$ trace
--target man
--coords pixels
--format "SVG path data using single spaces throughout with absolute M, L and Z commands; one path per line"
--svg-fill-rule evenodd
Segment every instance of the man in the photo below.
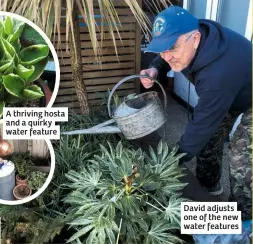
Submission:
M 223 190 L 220 183 L 223 146 L 225 137 L 230 132 L 235 121 L 239 115 L 243 112 L 242 121 L 234 135 L 230 147 L 231 201 L 237 201 L 239 210 L 245 209 L 243 219 L 251 218 L 251 182 L 252 168 L 251 164 L 252 146 L 251 126 L 252 116 L 251 112 L 252 102 L 252 78 L 251 74 L 252 60 L 252 46 L 250 41 L 233 31 L 222 26 L 218 23 L 210 20 L 198 20 L 183 8 L 174 6 L 166 9 L 157 16 L 154 23 L 152 35 L 152 40 L 148 46 L 146 51 L 160 54 L 153 61 L 149 68 L 140 72 L 158 80 L 160 75 L 165 74 L 171 69 L 176 72 L 182 72 L 194 85 L 199 98 L 198 103 L 182 137 L 179 143 L 179 152 L 187 153 L 182 161 L 187 161 L 196 156 L 197 160 L 196 174 L 201 184 L 207 188 L 210 194 L 217 195 L 221 194 Z M 150 79 L 142 78 L 141 82 L 146 89 L 152 87 L 153 83 Z

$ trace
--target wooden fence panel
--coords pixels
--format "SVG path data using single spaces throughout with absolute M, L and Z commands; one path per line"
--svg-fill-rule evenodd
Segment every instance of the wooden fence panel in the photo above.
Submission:
M 48 158 L 50 151 L 49 153 L 49 149 L 45 140 L 5 140 L 9 142 L 14 152 L 30 152 L 30 155 L 37 157 L 46 158 Z M 0 125 L 0 134 L 1 138 L 3 134 L 3 128 L 1 123 Z
M 46 158 L 44 157 L 48 157 L 49 151 L 47 144 L 45 140 L 32 140 L 31 148 L 30 152 L 32 156 Z
M 141 38 L 141 31 L 132 12 L 122 0 L 114 0 L 114 1 L 121 25 L 117 25 L 114 29 L 117 47 L 118 56 L 117 56 L 111 36 L 110 36 L 108 27 L 103 25 L 105 33 L 103 37 L 103 43 L 101 52 L 102 56 L 99 60 L 95 57 L 89 35 L 88 29 L 83 19 L 80 19 L 80 29 L 81 49 L 83 72 L 83 81 L 86 85 L 88 96 L 88 101 L 90 106 L 98 106 L 104 103 L 108 95 L 107 90 L 112 88 L 116 83 L 127 76 L 134 74 L 139 74 L 140 70 Z M 72 81 L 72 73 L 70 53 L 66 48 L 66 30 L 64 26 L 66 19 L 63 19 L 61 31 L 61 43 L 57 43 L 58 36 L 54 36 L 54 45 L 58 53 L 61 71 L 61 76 L 59 90 L 57 97 L 54 104 L 55 107 L 68 107 L 79 113 L 80 109 L 73 82 Z M 125 96 L 132 93 L 138 92 L 139 85 L 137 84 L 135 80 L 131 80 L 119 87 L 116 93 L 120 96 Z M 94 3 L 95 8 L 94 15 L 100 15 L 97 3 Z M 101 19 L 97 18 L 96 19 L 99 29 L 100 27 Z M 98 31 L 97 38 L 100 43 L 101 36 Z M 117 33 L 117 29 L 118 29 L 121 39 Z M 137 1 L 141 4 L 141 0 Z

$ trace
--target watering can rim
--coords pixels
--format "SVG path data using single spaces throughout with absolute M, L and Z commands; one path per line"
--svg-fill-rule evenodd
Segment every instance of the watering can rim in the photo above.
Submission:
M 151 103 L 146 104 L 145 106 L 141 108 L 130 114 L 122 116 L 115 116 L 115 113 L 116 111 L 120 106 L 128 101 L 132 100 L 133 99 L 128 99 L 121 103 L 118 107 L 114 112 L 114 113 L 111 118 L 113 119 L 116 118 L 114 119 L 119 119 L 130 118 L 135 117 L 135 115 L 145 109 L 147 110 L 150 107 L 154 105 Z M 153 93 L 157 96 L 154 98 L 159 98 L 159 96 L 157 92 L 155 91 L 150 91 L 137 95 L 140 96 L 144 96 L 144 95 L 149 93 Z
M 147 75 L 140 75 L 135 74 L 135 75 L 128 76 L 122 79 L 118 82 L 115 85 L 109 95 L 107 106 L 109 118 L 113 118 L 113 116 L 111 110 L 111 106 L 110 108 L 111 101 L 113 94 L 119 86 L 125 82 L 126 81 L 130 79 L 137 78 L 147 78 L 153 81 L 159 85 L 163 93 L 164 99 L 164 109 L 166 108 L 167 104 L 167 97 L 164 89 L 160 83 L 155 79 Z M 140 93 L 139 95 L 141 95 Z

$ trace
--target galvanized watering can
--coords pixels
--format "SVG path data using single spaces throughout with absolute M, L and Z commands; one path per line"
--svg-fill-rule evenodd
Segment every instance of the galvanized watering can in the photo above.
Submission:
M 104 122 L 88 129 L 77 130 L 73 131 L 64 132 L 60 133 L 65 135 L 86 134 L 90 134 L 113 133 L 121 133 L 129 140 L 143 137 L 153 132 L 163 125 L 166 121 L 166 117 L 164 111 L 167 105 L 167 99 L 166 94 L 161 84 L 156 80 L 148 76 L 144 75 L 133 75 L 125 78 L 119 81 L 113 88 L 109 96 L 107 106 L 109 115 L 112 119 Z M 111 100 L 116 89 L 124 82 L 134 78 L 146 78 L 150 79 L 159 85 L 163 93 L 164 99 L 164 104 L 163 108 L 159 98 L 158 93 L 153 91 L 144 93 L 136 96 L 130 99 L 126 99 L 114 112 L 112 116 L 111 105 Z M 114 123 L 118 126 L 107 126 Z

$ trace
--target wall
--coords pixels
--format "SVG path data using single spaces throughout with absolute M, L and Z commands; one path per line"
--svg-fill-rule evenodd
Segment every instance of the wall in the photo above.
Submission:
M 181 72 L 176 72 L 174 73 L 175 77 L 174 88 L 174 93 L 176 94 L 183 99 L 183 100 L 188 102 L 188 98 L 189 84 L 188 80 L 185 77 Z M 195 107 L 198 101 L 198 97 L 195 90 L 195 88 L 190 82 L 190 95 L 189 104 L 194 107 Z
M 223 25 L 243 35 L 245 34 L 246 27 L 247 21 L 247 15 L 249 7 L 250 1 L 251 0 L 246 0 L 240 1 L 240 3 L 237 2 L 239 1 L 231 0 L 221 0 L 219 6 L 220 6 L 219 11 L 218 21 Z
M 234 30 L 245 36 L 246 28 L 251 29 L 252 25 L 248 25 L 247 21 L 252 18 L 248 18 L 249 7 L 252 0 L 246 0 L 240 1 L 240 4 L 238 4 L 238 1 L 232 0 L 218 0 L 212 1 L 208 0 L 202 1 L 204 0 L 184 0 L 184 8 L 188 8 L 189 11 L 195 16 L 199 18 L 208 18 L 208 17 L 212 18 L 214 17 L 225 26 Z M 175 73 L 175 77 L 174 90 L 175 94 L 177 95 L 187 102 L 188 100 L 188 80 L 180 73 Z M 195 89 L 192 84 L 190 87 L 190 105 L 194 107 L 197 103 L 198 99 Z M 210 8 L 212 3 L 218 3 L 217 6 L 213 5 L 211 9 Z M 217 12 L 217 16 L 212 14 Z M 210 16 L 207 15 L 210 13 Z

